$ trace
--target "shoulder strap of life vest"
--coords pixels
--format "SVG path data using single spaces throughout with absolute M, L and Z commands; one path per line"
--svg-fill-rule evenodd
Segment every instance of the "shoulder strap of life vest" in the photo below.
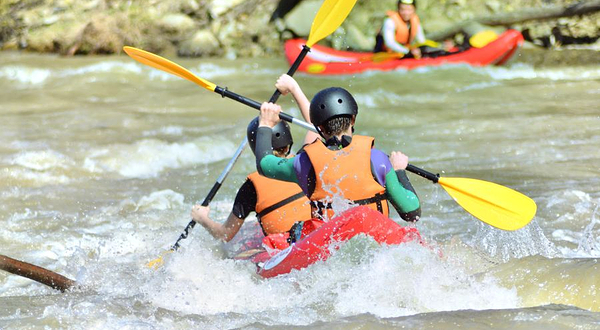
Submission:
M 265 234 L 279 233 L 288 231 L 295 222 L 311 219 L 309 202 L 302 190 L 296 183 L 277 180 L 261 176 L 257 171 L 247 176 L 256 189 L 257 201 L 255 209 L 257 216 Z

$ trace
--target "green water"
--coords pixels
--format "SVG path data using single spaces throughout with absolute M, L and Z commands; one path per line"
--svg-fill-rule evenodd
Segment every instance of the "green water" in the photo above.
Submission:
M 385 151 L 400 150 L 408 155 L 411 163 L 444 176 L 476 178 L 509 186 L 535 199 L 539 211 L 530 226 L 516 232 L 502 232 L 473 219 L 439 187 L 414 175 L 410 177 L 422 201 L 423 219 L 417 226 L 429 242 L 443 250 L 444 259 L 416 246 L 376 248 L 366 240 L 352 243 L 327 262 L 271 281 L 257 278 L 252 265 L 223 258 L 228 250 L 198 227 L 160 271 L 148 270 L 144 264 L 172 245 L 188 222 L 191 204 L 202 200 L 244 136 L 246 125 L 258 112 L 213 94 L 189 82 L 138 64 L 127 57 L 65 58 L 0 52 L 0 253 L 56 271 L 93 288 L 82 292 L 61 294 L 24 278 L 0 272 L 0 328 L 237 328 L 288 328 L 292 326 L 339 329 L 404 327 L 429 329 L 452 328 L 513 328 L 592 329 L 600 327 L 598 260 L 600 244 L 597 208 L 600 198 L 600 66 L 538 68 L 516 63 L 503 67 L 476 68 L 455 66 L 342 77 L 297 76 L 298 81 L 309 97 L 324 87 L 341 86 L 351 91 L 360 105 L 356 133 L 375 136 L 377 147 Z M 285 61 L 266 59 L 233 61 L 173 59 L 197 75 L 260 102 L 272 94 L 276 78 L 288 69 Z M 238 187 L 254 168 L 254 158 L 247 149 L 238 162 L 211 206 L 212 217 L 223 221 L 229 212 Z M 289 96 L 279 99 L 287 113 L 300 114 Z M 304 131 L 294 127 L 294 138 L 301 141 Z M 247 231 L 253 230 L 254 217 L 249 217 Z

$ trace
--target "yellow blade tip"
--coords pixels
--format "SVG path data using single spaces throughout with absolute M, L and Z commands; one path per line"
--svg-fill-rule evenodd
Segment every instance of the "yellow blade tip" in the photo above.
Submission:
M 146 267 L 156 270 L 164 265 L 164 256 L 173 252 L 175 251 L 171 249 L 166 251 L 165 251 L 157 258 L 153 260 L 152 260 L 146 264 Z
M 146 267 L 150 268 L 155 270 L 159 268 L 164 264 L 164 260 L 162 256 L 158 258 L 151 261 L 146 264 Z

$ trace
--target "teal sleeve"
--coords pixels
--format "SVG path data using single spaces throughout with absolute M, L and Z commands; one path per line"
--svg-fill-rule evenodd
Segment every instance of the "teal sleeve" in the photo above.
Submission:
M 420 203 L 417 195 L 413 192 L 403 187 L 399 181 L 395 171 L 391 170 L 386 174 L 386 192 L 389 200 L 393 205 L 396 210 L 400 213 L 409 213 L 418 210 L 420 207 Z
M 274 179 L 285 181 L 299 183 L 294 166 L 294 158 L 281 158 L 274 155 L 267 155 L 261 159 L 259 164 L 260 168 L 260 172 L 265 176 Z

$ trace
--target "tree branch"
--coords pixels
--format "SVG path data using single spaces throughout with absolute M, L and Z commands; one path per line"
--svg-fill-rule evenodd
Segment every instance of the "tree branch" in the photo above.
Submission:
M 0 269 L 16 275 L 23 276 L 51 287 L 52 288 L 64 292 L 76 286 L 76 282 L 59 274 L 43 268 L 24 262 L 1 255 L 0 256 Z

